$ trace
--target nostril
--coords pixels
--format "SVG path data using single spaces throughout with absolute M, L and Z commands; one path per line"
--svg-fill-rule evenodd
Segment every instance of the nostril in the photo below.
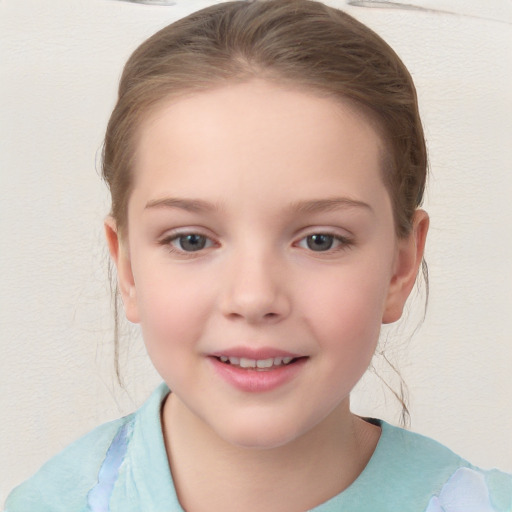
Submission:
M 272 312 L 270 312 L 262 316 L 262 322 L 270 324 L 279 323 L 286 315 L 284 316 L 278 313 Z

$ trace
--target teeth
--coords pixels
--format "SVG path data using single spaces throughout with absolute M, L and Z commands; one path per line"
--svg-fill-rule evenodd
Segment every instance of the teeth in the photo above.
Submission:
M 284 365 L 290 364 L 294 358 L 289 356 L 285 357 L 280 357 L 270 358 L 262 360 L 258 360 L 246 358 L 231 357 L 225 356 L 220 356 L 219 360 L 224 363 L 228 363 L 232 365 L 239 366 L 242 368 L 248 368 L 267 369 Z
M 245 368 L 255 368 L 257 363 L 257 361 L 246 358 L 240 358 L 240 367 Z
M 272 358 L 264 360 L 257 360 L 256 363 L 257 368 L 270 368 L 274 363 L 274 359 Z

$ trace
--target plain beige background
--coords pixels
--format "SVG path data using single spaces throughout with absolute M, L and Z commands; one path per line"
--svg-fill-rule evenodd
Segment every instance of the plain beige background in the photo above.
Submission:
M 0 342 L 0 504 L 13 486 L 33 473 L 48 457 L 97 424 L 135 409 L 159 381 L 145 358 L 143 346 L 136 336 L 123 351 L 122 364 L 129 395 L 115 385 L 112 357 L 112 328 L 102 223 L 110 205 L 96 170 L 103 132 L 115 98 L 116 85 L 124 62 L 135 46 L 160 27 L 182 15 L 218 1 L 179 0 L 171 7 L 142 5 L 114 0 L 0 0 L 0 227 L 1 231 Z M 414 8 L 390 8 L 395 2 L 331 2 L 374 28 L 394 47 L 410 69 L 416 81 L 430 152 L 432 173 L 426 204 L 432 223 L 427 252 L 431 293 L 427 317 L 419 331 L 410 338 L 422 310 L 422 298 L 411 306 L 410 321 L 385 332 L 387 355 L 396 362 L 410 388 L 412 429 L 435 438 L 478 465 L 512 470 L 512 166 L 512 8 L 509 0 L 442 0 L 408 1 Z M 353 405 L 356 412 L 398 422 L 399 407 L 383 385 L 370 372 L 354 394 Z M 396 385 L 396 379 L 389 367 L 377 360 L 375 364 L 384 379 Z

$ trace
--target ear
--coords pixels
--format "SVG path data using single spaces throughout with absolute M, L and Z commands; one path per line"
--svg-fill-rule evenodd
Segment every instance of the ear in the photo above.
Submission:
M 391 323 L 400 319 L 406 301 L 415 283 L 419 268 L 422 262 L 426 238 L 429 225 L 429 218 L 427 213 L 423 210 L 416 210 L 413 221 L 413 227 L 410 234 L 405 238 L 399 239 L 394 271 L 389 288 L 382 320 L 383 323 Z
M 111 258 L 117 269 L 117 276 L 119 289 L 123 303 L 126 316 L 129 321 L 133 323 L 138 323 L 139 319 L 137 307 L 135 282 L 134 281 L 128 248 L 119 235 L 115 220 L 110 215 L 105 221 L 104 225 L 106 237 Z

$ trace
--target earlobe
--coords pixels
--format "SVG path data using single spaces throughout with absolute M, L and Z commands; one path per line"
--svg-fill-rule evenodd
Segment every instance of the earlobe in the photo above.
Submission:
M 117 270 L 117 276 L 119 289 L 124 307 L 125 313 L 128 320 L 133 323 L 138 323 L 139 320 L 138 315 L 136 297 L 136 291 L 131 264 L 127 248 L 119 235 L 115 220 L 110 215 L 105 221 L 104 225 L 107 242 L 111 258 Z
M 398 241 L 398 248 L 394 271 L 389 289 L 382 320 L 383 323 L 392 323 L 399 320 L 402 314 L 405 303 L 415 283 L 418 272 L 423 259 L 425 243 L 429 225 L 429 218 L 427 213 L 423 210 L 416 210 L 413 221 L 413 227 L 409 236 Z

